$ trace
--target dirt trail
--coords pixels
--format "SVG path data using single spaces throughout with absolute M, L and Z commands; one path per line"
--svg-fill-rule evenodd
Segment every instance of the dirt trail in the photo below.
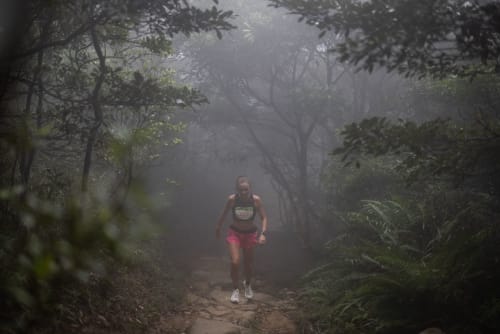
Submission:
M 229 299 L 232 288 L 229 276 L 229 261 L 228 257 L 208 256 L 198 258 L 192 265 L 188 292 L 184 303 L 176 314 L 162 316 L 158 324 L 150 333 L 201 334 L 298 334 L 297 326 L 292 319 L 296 319 L 298 312 L 295 301 L 295 293 L 287 288 L 276 291 L 265 281 L 257 277 L 253 283 L 254 296 L 253 300 L 246 300 L 241 292 L 239 304 L 232 304 Z

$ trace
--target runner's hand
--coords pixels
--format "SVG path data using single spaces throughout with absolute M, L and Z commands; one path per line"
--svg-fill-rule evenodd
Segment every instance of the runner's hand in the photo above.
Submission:
M 261 234 L 259 237 L 258 242 L 260 244 L 264 244 L 266 243 L 266 239 L 265 235 Z

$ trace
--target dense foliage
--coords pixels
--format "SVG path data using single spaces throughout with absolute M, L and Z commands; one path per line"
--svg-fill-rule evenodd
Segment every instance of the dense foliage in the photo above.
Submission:
M 36 318 L 54 314 L 63 287 L 70 286 L 76 282 L 88 282 L 90 277 L 104 275 L 109 261 L 125 252 L 130 241 L 142 237 L 148 225 L 148 215 L 156 209 L 140 185 L 141 168 L 148 165 L 179 142 L 178 135 L 185 127 L 177 118 L 178 110 L 207 102 L 199 91 L 175 83 L 164 59 L 173 54 L 170 38 L 175 34 L 214 31 L 221 38 L 221 32 L 234 28 L 228 21 L 233 14 L 213 6 L 203 9 L 192 6 L 187 1 L 85 1 L 21 1 L 10 5 L 13 21 L 6 20 L 5 32 L 16 34 L 16 38 L 6 38 L 1 50 L 0 127 L 0 211 L 2 223 L 0 230 L 2 271 L 0 275 L 1 317 L 1 332 L 28 331 Z M 166 192 L 165 182 L 156 190 Z
M 376 117 L 347 125 L 342 132 L 344 144 L 335 150 L 329 177 L 330 206 L 326 216 L 340 219 L 325 219 L 326 223 L 335 225 L 335 235 L 326 247 L 327 260 L 325 265 L 310 273 L 305 277 L 304 302 L 315 310 L 313 318 L 321 329 L 334 333 L 389 333 L 416 332 L 430 326 L 442 327 L 447 333 L 490 333 L 500 330 L 498 289 L 500 252 L 498 247 L 500 232 L 498 224 L 499 214 L 500 186 L 498 182 L 500 137 L 498 113 L 493 105 L 485 102 L 500 98 L 496 76 L 472 82 L 454 79 L 431 85 L 423 83 L 411 93 L 426 97 L 426 104 L 437 106 L 454 101 L 460 105 L 461 115 L 424 121 L 398 120 Z M 422 108 L 418 103 L 412 102 L 412 108 Z
M 500 292 L 496 282 L 500 279 L 498 268 L 500 233 L 498 225 L 499 175 L 500 122 L 497 107 L 500 95 L 496 71 L 499 46 L 498 3 L 491 1 L 279 1 L 271 1 L 272 5 L 286 8 L 320 30 L 320 36 L 328 36 L 330 30 L 342 38 L 331 49 L 344 61 L 370 72 L 379 67 L 409 76 L 440 78 L 444 81 L 427 80 L 416 83 L 406 96 L 405 117 L 368 117 L 344 127 L 342 131 L 343 144 L 335 149 L 327 180 L 326 190 L 330 195 L 324 223 L 332 226 L 332 238 L 327 244 L 325 264 L 305 276 L 303 301 L 313 313 L 312 319 L 319 332 L 338 333 L 416 333 L 427 327 L 440 327 L 447 333 L 490 333 L 500 331 Z
M 232 11 L 220 9 L 216 0 L 205 8 L 194 7 L 190 1 L 172 0 L 11 1 L 12 18 L 2 29 L 11 37 L 1 41 L 0 63 L 0 199 L 1 323 L 0 332 L 29 332 L 41 318 L 64 309 L 60 303 L 72 286 L 97 283 L 117 256 L 127 254 L 129 244 L 142 235 L 155 208 L 139 185 L 141 172 L 160 157 L 169 162 L 177 158 L 177 173 L 201 190 L 194 195 L 186 188 L 178 191 L 177 219 L 183 215 L 199 231 L 208 231 L 207 218 L 215 199 L 206 197 L 207 189 L 225 188 L 206 175 L 226 177 L 224 168 L 211 173 L 211 158 L 252 169 L 259 164 L 278 194 L 277 212 L 286 227 L 297 231 L 307 247 L 327 239 L 323 265 L 305 275 L 301 299 L 316 333 L 415 333 L 426 327 L 438 326 L 448 333 L 494 333 L 500 330 L 499 248 L 500 143 L 498 59 L 499 53 L 499 5 L 494 1 L 378 1 L 270 0 L 272 7 L 284 7 L 318 30 L 293 29 L 280 11 L 263 13 L 259 3 L 236 1 L 232 4 L 248 16 L 237 21 L 241 28 L 222 43 L 215 43 L 224 31 L 232 29 Z M 178 84 L 168 64 L 175 59 L 184 72 L 180 76 L 206 87 L 212 100 L 210 116 L 187 116 L 180 111 L 209 101 L 198 90 Z M 191 129 L 190 148 L 174 152 L 190 117 L 200 117 Z M 184 50 L 176 54 L 171 37 L 180 33 L 192 38 L 193 32 L 209 32 L 178 46 Z M 158 201 L 167 202 L 169 178 L 154 183 Z M 428 78 L 417 83 L 403 76 Z M 403 75 L 388 76 L 377 68 Z M 199 213 L 191 204 L 200 203 Z
M 495 223 L 498 213 L 492 213 L 492 207 L 498 205 L 498 200 L 482 194 L 472 195 L 464 192 L 441 189 L 426 190 L 424 198 L 420 196 L 405 199 L 364 201 L 361 210 L 345 214 L 345 230 L 328 244 L 329 260 L 327 264 L 308 274 L 305 278 L 308 282 L 304 292 L 309 306 L 314 310 L 313 318 L 321 329 L 334 333 L 387 333 L 416 332 L 430 326 L 440 327 L 451 333 L 485 333 L 498 331 L 499 290 L 496 283 L 500 274 L 498 270 L 499 253 L 497 249 L 499 228 Z
M 308 24 L 319 28 L 321 37 L 330 31 L 342 36 L 343 40 L 338 42 L 332 49 L 339 54 L 341 61 L 346 61 L 362 69 L 371 71 L 375 68 L 381 67 L 411 76 L 420 76 L 431 73 L 437 77 L 444 77 L 450 74 L 472 75 L 497 71 L 498 64 L 500 29 L 499 23 L 500 7 L 496 1 L 438 0 L 413 1 L 409 0 L 334 1 L 320 0 L 309 1 L 303 0 L 270 0 L 272 6 L 288 8 L 292 13 L 297 15 Z

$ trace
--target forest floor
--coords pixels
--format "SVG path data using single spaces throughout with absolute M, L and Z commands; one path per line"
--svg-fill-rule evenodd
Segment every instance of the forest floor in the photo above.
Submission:
M 249 334 L 253 333 L 268 334 L 293 334 L 298 333 L 298 326 L 293 319 L 297 319 L 299 311 L 295 301 L 296 294 L 292 290 L 285 288 L 277 290 L 263 279 L 257 278 L 253 284 L 254 298 L 250 300 L 245 299 L 242 292 L 239 304 L 232 304 L 229 299 L 232 290 L 232 286 L 229 276 L 229 260 L 224 257 L 204 256 L 191 263 L 192 270 L 188 278 L 188 289 L 184 301 L 174 313 L 161 315 L 159 322 L 148 333 L 155 334 L 165 333 L 208 334 Z
M 297 294 L 293 282 L 297 280 L 293 273 L 295 266 L 285 260 L 296 261 L 298 257 L 288 251 L 279 251 L 266 246 L 256 251 L 256 276 L 253 283 L 254 299 L 246 300 L 242 291 L 238 305 L 229 301 L 232 289 L 229 273 L 229 257 L 224 243 L 218 243 L 218 250 L 213 251 L 214 244 L 194 250 L 190 253 L 172 241 L 159 240 L 159 242 L 145 247 L 131 263 L 114 263 L 111 276 L 92 277 L 85 286 L 61 291 L 65 297 L 57 307 L 56 316 L 36 324 L 29 332 L 35 334 L 84 333 L 101 334 L 285 334 L 304 333 L 301 312 L 296 301 Z

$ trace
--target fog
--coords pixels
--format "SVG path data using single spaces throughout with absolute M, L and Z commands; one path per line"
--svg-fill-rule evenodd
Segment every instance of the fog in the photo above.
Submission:
M 304 24 L 282 9 L 271 9 L 267 1 L 233 1 L 220 3 L 222 8 L 235 11 L 236 17 L 232 23 L 239 28 L 229 32 L 219 40 L 212 33 L 174 39 L 174 54 L 167 59 L 158 59 L 156 66 L 175 70 L 175 76 L 180 83 L 199 89 L 208 98 L 208 103 L 179 113 L 177 117 L 187 126 L 179 145 L 156 162 L 154 169 L 146 171 L 148 183 L 152 185 L 164 184 L 167 179 L 176 181 L 169 189 L 174 195 L 163 214 L 163 223 L 167 226 L 168 250 L 185 261 L 206 254 L 227 255 L 225 242 L 215 239 L 215 225 L 228 196 L 235 192 L 235 178 L 241 174 L 250 177 L 253 192 L 263 198 L 269 220 L 270 242 L 258 250 L 260 260 L 255 270 L 281 281 L 294 282 L 315 264 L 323 245 L 336 234 L 338 222 L 334 219 L 325 223 L 320 217 L 328 206 L 326 183 L 332 150 L 341 143 L 340 132 L 345 125 L 369 117 L 381 116 L 396 120 L 401 118 L 421 121 L 447 115 L 441 108 L 436 114 L 427 108 L 415 109 L 408 106 L 417 82 L 379 68 L 369 74 L 340 62 L 328 50 L 336 45 L 339 36 L 332 35 L 319 39 L 317 29 Z M 375 181 L 369 188 L 386 187 Z M 204 4 L 211 7 L 211 0 Z M 226 221 L 225 228 L 231 223 Z
M 162 0 L 103 0 L 35 1 L 5 1 L 0 4 L 0 176 L 0 259 L 6 268 L 0 276 L 0 295 L 6 306 L 0 308 L 0 333 L 55 333 L 73 331 L 99 333 L 195 333 L 223 323 L 239 332 L 333 334 L 372 332 L 379 334 L 410 333 L 495 333 L 500 329 L 499 269 L 500 133 L 499 113 L 500 5 L 495 1 L 442 1 Z M 240 301 L 238 296 L 241 278 L 251 277 L 252 251 L 236 249 L 225 237 L 245 221 L 229 210 L 257 212 L 254 269 L 256 302 L 245 281 Z M 217 230 L 226 202 L 228 211 L 218 239 Z M 260 219 L 262 206 L 268 217 L 265 235 Z M 237 177 L 248 176 L 252 197 L 243 196 L 248 182 Z
M 271 9 L 267 1 L 221 3 L 222 7 L 235 11 L 236 19 L 232 22 L 239 28 L 230 32 L 220 40 L 209 34 L 174 40 L 176 52 L 166 60 L 159 60 L 157 65 L 175 69 L 176 78 L 182 83 L 200 89 L 210 103 L 180 113 L 179 118 L 188 125 L 180 143 L 172 157 L 170 151 L 148 176 L 148 183 L 155 184 L 168 178 L 176 180 L 174 205 L 169 209 L 176 219 L 165 223 L 189 238 L 200 238 L 185 245 L 197 245 L 200 249 L 187 246 L 193 254 L 213 250 L 219 252 L 226 247 L 213 239 L 215 223 L 229 194 L 234 193 L 234 180 L 239 175 L 247 175 L 251 179 L 253 191 L 263 198 L 269 218 L 269 230 L 286 234 L 289 239 L 284 247 L 303 250 L 314 245 L 320 245 L 329 238 L 317 219 L 325 204 L 323 181 L 332 149 L 340 143 L 339 132 L 345 124 L 367 117 L 382 115 L 395 119 L 410 116 L 411 111 L 402 108 L 404 96 L 411 84 L 408 80 L 381 70 L 368 74 L 338 62 L 327 50 L 335 44 L 335 37 L 319 39 L 317 29 L 297 22 L 297 18 L 280 9 Z M 173 231 L 173 240 L 179 240 Z M 276 258 L 276 264 L 284 260 Z M 273 248 L 272 242 L 266 247 Z

